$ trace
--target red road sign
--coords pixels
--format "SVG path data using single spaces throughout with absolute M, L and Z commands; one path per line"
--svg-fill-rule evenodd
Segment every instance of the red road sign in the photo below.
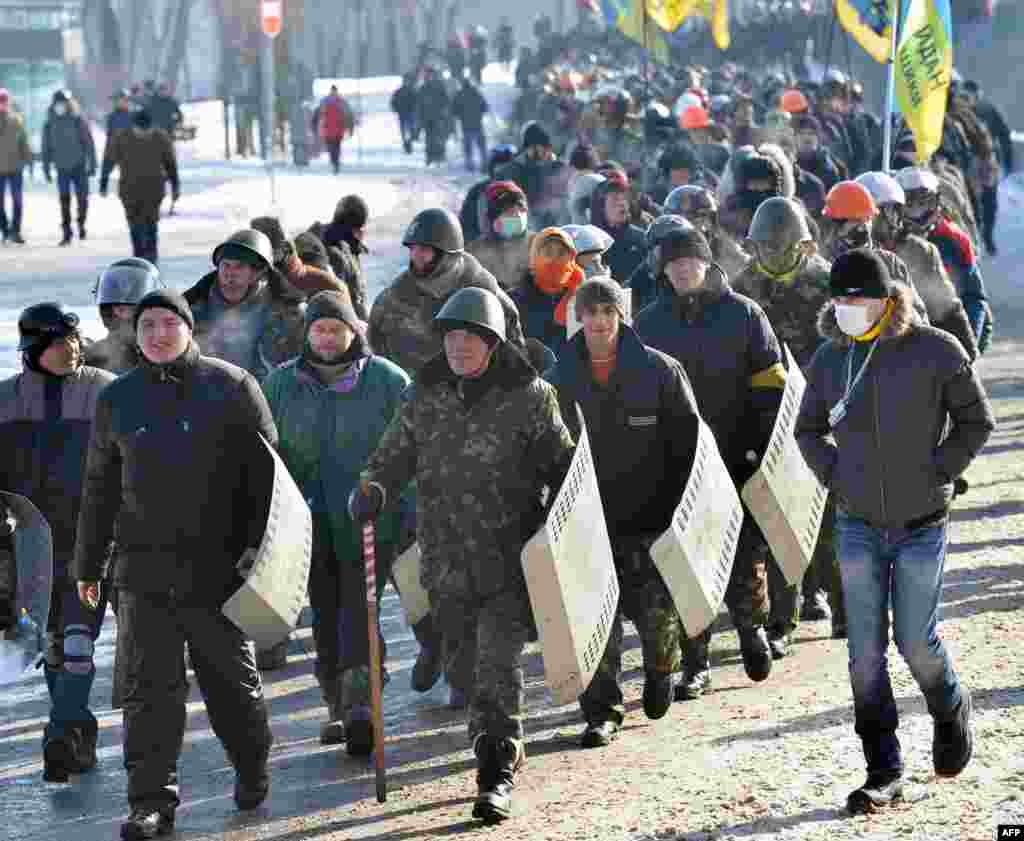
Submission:
M 261 27 L 264 34 L 271 38 L 273 38 L 280 34 L 282 28 L 283 8 L 283 0 L 262 0 L 261 7 Z

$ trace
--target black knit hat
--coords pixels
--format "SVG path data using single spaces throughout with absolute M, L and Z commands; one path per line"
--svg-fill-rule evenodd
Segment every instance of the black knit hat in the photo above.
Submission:
M 569 161 L 571 168 L 578 170 L 583 170 L 596 171 L 600 161 L 594 147 L 589 144 L 581 143 L 576 146 L 571 155 Z
M 889 271 L 884 261 L 875 251 L 865 248 L 856 248 L 842 254 L 833 262 L 830 273 L 830 293 L 832 297 L 844 296 L 883 299 L 892 296 L 894 286 Z
M 658 243 L 659 255 L 658 264 L 662 272 L 669 262 L 682 257 L 691 257 L 698 258 L 707 263 L 712 263 L 714 259 L 708 241 L 702 232 L 696 228 L 692 228 L 674 231 Z
M 587 280 L 579 287 L 575 295 L 574 303 L 577 320 L 581 318 L 582 313 L 599 305 L 609 304 L 615 307 L 621 318 L 625 319 L 625 310 L 624 301 L 625 291 L 612 277 L 598 276 Z
M 134 325 L 137 330 L 138 322 L 142 314 L 146 309 L 157 308 L 166 309 L 175 313 L 189 326 L 190 330 L 194 330 L 195 324 L 193 313 L 186 299 L 179 293 L 173 290 L 164 288 L 153 291 L 145 295 L 136 306 L 134 317 Z
M 337 205 L 333 217 L 334 222 L 346 224 L 353 228 L 360 228 L 366 226 L 369 215 L 369 209 L 364 199 L 357 195 L 351 194 L 342 198 Z
M 295 239 L 295 249 L 300 260 L 305 264 L 327 271 L 332 269 L 326 248 L 320 238 L 311 232 L 307 231 L 297 235 Z
M 305 314 L 305 330 L 307 334 L 311 326 L 317 319 L 328 318 L 336 319 L 342 321 L 355 331 L 359 333 L 359 319 L 347 296 L 337 291 L 325 290 L 314 295 L 307 302 Z
M 550 136 L 546 130 L 537 122 L 531 122 L 525 128 L 522 137 L 521 148 L 526 149 L 532 146 L 540 146 L 547 147 L 553 145 Z

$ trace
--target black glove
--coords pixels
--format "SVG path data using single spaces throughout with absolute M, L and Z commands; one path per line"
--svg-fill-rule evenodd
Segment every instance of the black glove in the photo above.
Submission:
M 377 518 L 384 504 L 383 494 L 378 486 L 361 483 L 350 495 L 348 505 L 350 515 L 357 524 L 362 525 Z
M 17 626 L 17 619 L 14 602 L 13 600 L 4 597 L 0 597 L 0 632 L 5 632 L 11 630 Z
M 953 480 L 954 492 L 954 498 L 965 494 L 969 488 L 969 484 L 967 480 L 962 477 L 958 477 Z

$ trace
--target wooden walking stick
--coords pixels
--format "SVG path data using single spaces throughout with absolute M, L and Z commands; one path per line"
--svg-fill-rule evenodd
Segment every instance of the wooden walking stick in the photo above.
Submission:
M 381 675 L 381 661 L 378 626 L 378 615 L 376 593 L 375 525 L 372 520 L 363 524 L 363 546 L 366 574 L 366 585 L 367 601 L 372 717 L 375 751 L 376 793 L 378 803 L 385 803 L 387 794 L 385 762 Z

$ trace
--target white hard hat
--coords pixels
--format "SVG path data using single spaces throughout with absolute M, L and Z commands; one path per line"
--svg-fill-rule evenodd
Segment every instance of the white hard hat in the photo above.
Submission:
M 613 238 L 601 228 L 591 224 L 570 224 L 562 226 L 562 230 L 572 238 L 578 254 L 597 253 L 603 254 L 608 251 L 614 242 Z
M 905 205 L 906 201 L 905 191 L 898 181 L 890 174 L 879 171 L 871 171 L 858 176 L 855 181 L 865 187 L 871 194 L 875 201 L 876 205 L 892 204 Z
M 936 174 L 930 170 L 922 167 L 906 167 L 896 172 L 895 177 L 900 186 L 907 192 L 914 190 L 922 189 L 937 193 L 939 189 L 939 180 Z

